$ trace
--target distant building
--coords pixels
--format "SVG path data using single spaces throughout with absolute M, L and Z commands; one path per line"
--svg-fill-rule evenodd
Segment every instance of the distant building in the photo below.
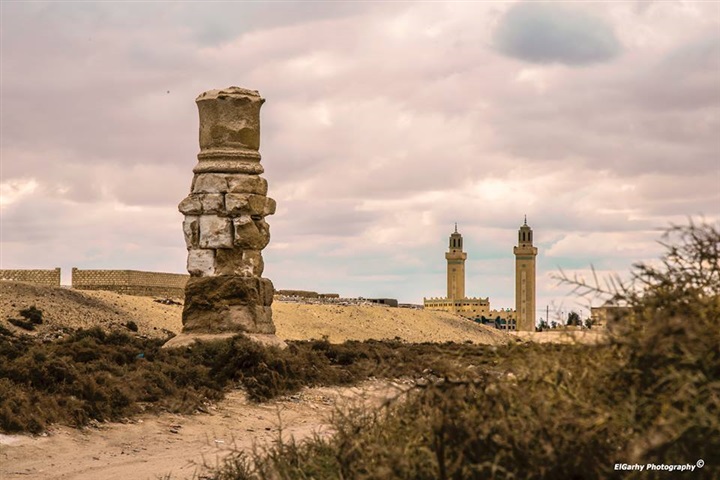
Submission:
M 442 298 L 424 298 L 424 309 L 446 311 L 462 315 L 485 324 L 489 324 L 501 329 L 527 331 L 535 331 L 536 293 L 536 258 L 538 250 L 533 244 L 533 231 L 527 224 L 527 217 L 518 232 L 518 244 L 512 249 L 516 259 L 515 268 L 515 310 L 490 310 L 489 297 L 469 298 L 465 296 L 465 262 L 468 254 L 463 251 L 463 239 L 455 224 L 455 231 L 450 235 L 448 251 L 445 255 L 447 263 L 447 296 Z
M 496 310 L 492 309 L 489 313 L 487 318 L 494 321 L 501 320 L 505 322 L 509 322 L 516 323 L 516 311 L 512 309 L 506 309 Z
M 340 295 L 336 293 L 319 293 L 314 291 L 294 290 L 275 290 L 274 294 L 275 296 L 284 297 L 312 298 L 318 298 L 322 299 L 327 298 L 335 299 L 340 298 Z
M 447 263 L 447 297 L 441 298 L 424 298 L 424 308 L 430 310 L 437 310 L 455 313 L 471 318 L 487 316 L 490 310 L 489 298 L 469 298 L 465 296 L 465 262 L 467 258 L 467 253 L 463 251 L 463 237 L 457 230 L 457 223 L 454 232 L 450 235 L 448 251 L 445 255 Z
M 399 303 L 398 306 L 400 308 L 416 309 L 420 310 L 424 308 L 424 306 L 419 304 L 403 303 Z
M 502 309 L 500 310 L 491 310 L 487 316 L 476 317 L 474 320 L 478 323 L 499 329 L 506 330 L 516 330 L 517 325 L 516 320 L 515 310 L 509 309 Z
M 631 311 L 630 307 L 613 298 L 607 301 L 601 307 L 591 307 L 591 319 L 593 328 L 598 328 L 607 327 L 629 315 Z
M 517 325 L 515 320 L 496 319 L 493 323 L 496 328 L 502 330 L 517 331 Z
M 371 303 L 383 305 L 396 308 L 398 307 L 398 303 L 397 299 L 385 298 L 368 298 L 364 300 L 366 300 Z

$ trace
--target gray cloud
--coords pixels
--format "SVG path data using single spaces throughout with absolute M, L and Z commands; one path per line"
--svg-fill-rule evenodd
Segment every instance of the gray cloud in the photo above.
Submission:
M 623 38 L 624 54 L 590 68 L 570 68 L 595 57 L 574 52 L 552 61 L 520 63 L 487 48 L 502 8 L 484 2 L 354 3 L 321 13 L 292 4 L 223 3 L 201 8 L 195 3 L 89 4 L 14 3 L 2 6 L 2 187 L 34 181 L 37 190 L 2 207 L 2 262 L 5 267 L 110 267 L 183 271 L 185 252 L 176 204 L 187 194 L 198 147 L 195 96 L 206 89 L 235 85 L 258 89 L 267 100 L 262 113 L 262 154 L 271 196 L 278 200 L 278 213 L 269 219 L 273 239 L 266 252 L 267 275 L 280 287 L 336 291 L 347 295 L 392 296 L 411 301 L 444 291 L 444 253 L 453 221 L 459 221 L 470 253 L 469 294 L 490 295 L 494 306 L 510 306 L 513 293 L 511 247 L 526 212 L 541 249 L 539 280 L 559 265 L 572 268 L 595 264 L 618 269 L 650 255 L 654 228 L 685 220 L 683 215 L 717 211 L 718 106 L 716 47 L 696 40 L 720 24 L 709 8 L 701 17 L 679 5 L 660 2 L 646 16 L 634 14 L 632 5 L 617 2 L 541 7 L 552 10 L 561 23 L 592 10 Z M 541 303 L 557 294 L 546 282 L 538 289 Z M 597 21 L 580 23 L 597 45 Z
M 716 34 L 703 36 L 698 40 L 694 31 L 690 40 L 683 41 L 668 52 L 653 56 L 628 56 L 615 64 L 594 71 L 580 70 L 561 71 L 559 66 L 533 70 L 540 76 L 545 75 L 548 82 L 540 94 L 524 82 L 510 82 L 497 93 L 503 97 L 502 108 L 493 112 L 493 123 L 496 128 L 496 148 L 554 168 L 572 163 L 609 171 L 621 177 L 632 177 L 650 171 L 680 177 L 696 177 L 700 175 L 717 174 L 720 143 L 717 133 L 720 129 L 720 45 Z
M 572 66 L 577 66 L 606 61 L 617 55 L 622 49 L 611 27 L 602 20 L 580 10 L 559 4 L 553 4 L 530 2 L 523 2 L 510 7 L 500 22 L 495 33 L 495 45 L 498 50 L 508 56 L 535 63 L 560 63 Z
M 674 48 L 649 68 L 637 72 L 635 88 L 630 91 L 631 96 L 630 100 L 646 108 L 650 108 L 654 110 L 679 111 L 697 110 L 711 108 L 717 110 L 720 106 L 720 36 L 715 30 L 706 35 L 700 36 Z M 710 127 L 711 134 L 717 136 L 719 117 L 715 114 L 711 117 L 714 122 Z M 700 126 L 701 133 L 705 130 Z
M 321 195 L 315 196 L 311 193 L 307 199 L 291 202 L 285 202 L 291 215 L 286 215 L 273 222 L 273 236 L 280 241 L 291 236 L 314 236 L 318 238 L 335 239 L 356 236 L 372 224 L 373 214 L 356 210 L 357 202 L 350 200 L 338 200 L 324 201 Z M 338 245 L 326 244 L 322 249 L 329 250 Z
M 305 2 L 297 0 L 288 0 L 280 4 L 273 2 L 206 2 L 191 4 L 175 14 L 177 19 L 192 29 L 195 40 L 202 46 L 216 46 L 250 31 L 301 24 L 305 22 L 342 17 L 357 14 L 372 8 L 372 4 L 364 4 L 360 2 Z

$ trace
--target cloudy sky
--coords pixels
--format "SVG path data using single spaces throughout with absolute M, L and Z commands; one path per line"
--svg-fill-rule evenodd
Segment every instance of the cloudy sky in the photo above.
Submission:
M 420 304 L 423 297 L 445 295 L 445 249 L 455 221 L 466 241 L 467 295 L 489 297 L 493 308 L 514 306 L 513 249 L 524 214 L 535 232 L 538 255 L 538 310 L 574 302 L 549 276 L 561 269 L 582 274 L 593 264 L 600 274 L 625 272 L 633 262 L 658 256 L 658 229 L 701 215 L 713 222 L 720 220 L 720 2 L 296 2 L 15 2 L 1 1 L 1 268 L 62 268 L 68 284 L 70 268 L 116 268 L 184 272 L 186 254 L 177 204 L 188 192 L 198 149 L 198 116 L 194 100 L 202 91 L 235 85 L 258 90 L 263 97 L 261 155 L 278 213 L 269 219 L 273 240 L 265 251 L 266 275 L 279 288 L 307 289 L 350 296 L 383 296 Z

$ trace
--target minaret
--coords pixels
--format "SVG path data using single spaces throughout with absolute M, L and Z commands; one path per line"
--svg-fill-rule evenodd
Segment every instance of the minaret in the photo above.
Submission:
M 533 231 L 527 224 L 527 218 L 525 218 L 524 224 L 520 227 L 518 235 L 518 245 L 513 250 L 516 258 L 515 277 L 516 289 L 515 287 L 516 310 L 516 329 L 519 331 L 535 331 L 536 293 L 536 257 L 538 252 L 537 248 L 533 246 Z
M 452 300 L 465 298 L 465 261 L 467 257 L 467 253 L 463 252 L 463 239 L 461 235 L 457 230 L 457 223 L 455 223 L 455 232 L 451 234 L 449 240 L 449 250 L 445 255 L 447 262 L 447 299 Z

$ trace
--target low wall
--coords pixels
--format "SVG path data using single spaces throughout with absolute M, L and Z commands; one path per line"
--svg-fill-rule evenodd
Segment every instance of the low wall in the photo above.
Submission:
M 294 290 L 276 290 L 274 295 L 288 297 L 313 298 L 340 298 L 340 295 L 336 293 L 319 293 L 314 291 Z
M 60 286 L 61 282 L 61 268 L 56 268 L 54 269 L 43 270 L 23 269 L 6 269 L 0 270 L 0 280 L 7 280 L 23 282 L 48 286 Z
M 155 296 L 177 298 L 183 298 L 185 285 L 190 277 L 188 274 L 179 274 L 139 271 L 133 270 L 81 270 L 77 268 L 72 268 L 72 287 L 81 290 L 106 290 L 124 294 L 142 296 Z

